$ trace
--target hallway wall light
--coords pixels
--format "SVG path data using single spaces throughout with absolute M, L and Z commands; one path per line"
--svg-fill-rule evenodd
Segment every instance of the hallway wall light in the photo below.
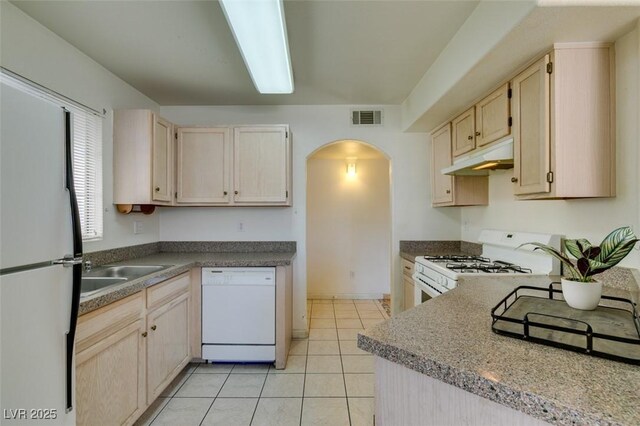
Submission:
M 354 177 L 357 175 L 356 164 L 357 158 L 355 157 L 348 157 L 347 160 L 347 165 L 346 172 L 348 177 Z

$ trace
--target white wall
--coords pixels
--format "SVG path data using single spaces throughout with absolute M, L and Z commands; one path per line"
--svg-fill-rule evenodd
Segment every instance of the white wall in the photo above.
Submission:
M 292 132 L 293 162 L 293 208 L 160 208 L 160 240 L 296 240 L 299 247 L 294 266 L 294 329 L 305 329 L 306 302 L 306 158 L 318 148 L 335 140 L 352 139 L 366 141 L 386 153 L 391 162 L 392 232 L 392 272 L 399 270 L 398 241 L 404 239 L 460 239 L 460 209 L 431 209 L 430 204 L 430 185 L 427 135 L 423 133 L 401 133 L 399 106 L 384 106 L 385 124 L 381 127 L 355 127 L 350 125 L 350 106 L 179 107 L 161 107 L 160 113 L 171 121 L 180 125 L 289 124 Z M 237 232 L 237 224 L 241 220 L 244 224 L 244 232 Z M 399 274 L 393 272 L 394 279 L 399 280 Z M 399 281 L 394 287 L 400 287 Z
M 309 297 L 378 298 L 390 292 L 391 248 L 391 230 L 389 176 L 389 161 L 385 159 L 358 159 L 356 177 L 346 176 L 345 159 L 318 159 L 312 157 L 307 164 L 307 292 Z
M 97 242 L 85 243 L 85 251 L 93 251 L 111 248 L 158 241 L 159 229 L 159 215 L 144 216 L 136 215 L 124 216 L 116 213 L 112 203 L 112 136 L 113 120 L 112 109 L 131 107 L 157 109 L 158 105 L 24 13 L 13 5 L 5 1 L 0 1 L 0 64 L 4 67 L 61 94 L 98 110 L 106 109 L 107 113 L 103 123 L 103 182 L 104 206 L 106 210 L 104 214 L 104 240 Z M 143 222 L 143 234 L 133 235 L 133 219 Z
M 514 201 L 510 179 L 513 173 L 509 170 L 491 172 L 489 190 L 489 206 L 464 208 L 462 214 L 462 239 L 474 242 L 482 228 L 508 229 L 558 233 L 570 238 L 584 237 L 597 244 L 608 232 L 616 227 L 627 225 L 634 226 L 636 233 L 640 234 L 639 209 L 640 190 L 638 168 L 640 161 L 640 128 L 638 124 L 640 120 L 640 38 L 638 28 L 618 40 L 615 45 L 616 55 L 617 171 L 617 197 L 609 199 L 577 200 Z M 624 265 L 640 266 L 640 252 L 636 251 L 623 262 Z

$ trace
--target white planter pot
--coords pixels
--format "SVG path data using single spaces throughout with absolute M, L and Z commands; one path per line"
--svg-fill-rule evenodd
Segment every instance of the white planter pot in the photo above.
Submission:
M 594 310 L 600 301 L 602 293 L 602 283 L 597 281 L 593 282 L 583 282 L 571 281 L 563 278 L 561 281 L 563 295 L 566 302 L 572 308 L 583 310 Z

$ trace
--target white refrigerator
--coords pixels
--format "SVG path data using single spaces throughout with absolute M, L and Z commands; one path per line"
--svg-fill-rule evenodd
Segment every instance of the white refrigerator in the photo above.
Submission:
M 0 408 L 0 425 L 20 424 L 75 425 L 73 345 L 79 302 L 82 267 L 82 242 L 77 204 L 73 184 L 71 149 L 72 114 L 60 106 L 25 90 L 3 71 L 0 75 Z

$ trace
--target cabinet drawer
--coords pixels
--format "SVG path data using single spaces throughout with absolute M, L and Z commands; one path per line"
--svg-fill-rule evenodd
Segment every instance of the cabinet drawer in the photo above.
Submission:
M 142 317 L 143 309 L 144 305 L 143 292 L 139 292 L 126 298 L 79 317 L 78 322 L 76 340 L 76 352 L 78 353 L 126 326 L 136 321 Z
M 151 310 L 161 305 L 181 293 L 189 291 L 190 285 L 190 273 L 187 272 L 183 274 L 173 278 L 151 287 L 147 288 L 147 309 Z
M 409 261 L 405 259 L 401 259 L 401 265 L 403 272 L 403 274 L 409 276 L 410 278 L 413 274 L 414 270 L 414 262 Z

